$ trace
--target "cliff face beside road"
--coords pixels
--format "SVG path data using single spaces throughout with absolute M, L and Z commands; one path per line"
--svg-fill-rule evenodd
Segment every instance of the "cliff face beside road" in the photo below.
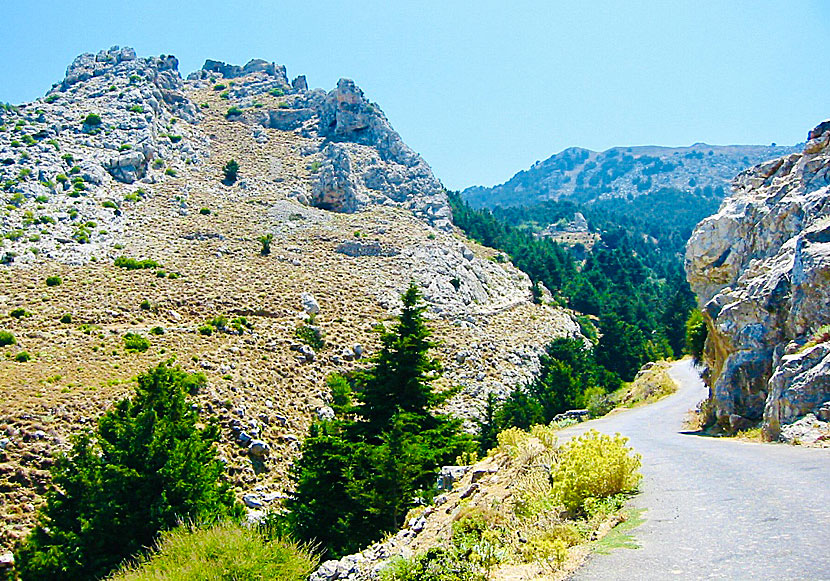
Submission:
M 709 331 L 705 352 L 714 420 L 730 432 L 761 421 L 767 439 L 814 440 L 827 438 L 830 413 L 830 316 L 830 121 L 825 121 L 809 132 L 804 150 L 756 166 L 735 177 L 732 196 L 726 199 L 717 214 L 700 222 L 687 245 L 686 266 L 687 278 L 698 297 Z

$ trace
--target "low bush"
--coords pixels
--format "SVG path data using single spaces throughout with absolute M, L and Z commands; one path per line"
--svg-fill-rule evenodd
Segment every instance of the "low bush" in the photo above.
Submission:
M 325 347 L 325 343 L 321 336 L 319 328 L 307 325 L 304 325 L 296 329 L 295 334 L 296 339 L 312 348 L 315 351 L 320 351 Z
M 99 114 L 91 113 L 87 115 L 84 121 L 84 125 L 91 127 L 96 127 L 98 126 L 103 122 Z
M 124 343 L 126 351 L 131 352 L 144 352 L 148 350 L 150 346 L 149 340 L 138 334 L 129 332 L 124 337 Z
M 267 529 L 252 529 L 229 521 L 202 528 L 185 526 L 163 533 L 152 554 L 143 560 L 126 567 L 112 577 L 112 581 L 148 581 L 162 579 L 169 581 L 181 581 L 195 579 L 227 579 L 237 581 L 250 581 L 266 579 L 285 581 L 304 581 L 317 565 L 317 559 L 308 548 L 279 538 Z
M 486 577 L 475 565 L 454 550 L 437 547 L 428 550 L 423 554 L 407 559 L 401 558 L 392 560 L 388 566 L 381 571 L 380 580 L 385 581 L 485 581 Z
M 581 436 L 570 441 L 563 445 L 559 452 L 557 469 L 552 474 L 552 494 L 555 502 L 562 505 L 574 515 L 585 511 L 585 502 L 589 499 L 603 499 L 622 493 L 635 491 L 640 479 L 641 456 L 625 445 L 628 439 L 618 435 L 610 436 L 591 430 Z
M 125 256 L 119 256 L 114 261 L 114 265 L 128 270 L 151 269 L 159 268 L 159 263 L 153 260 L 149 259 L 138 260 L 133 258 L 129 258 Z
M 18 319 L 18 320 L 24 317 L 30 316 L 30 312 L 29 314 L 24 308 L 15 308 L 9 313 L 11 317 Z
M 31 358 L 30 354 L 29 353 L 25 351 L 21 351 L 15 355 L 15 361 L 20 362 L 28 362 Z
M 59 276 L 50 276 L 46 278 L 46 285 L 50 287 L 53 287 L 61 285 L 63 281 L 61 277 Z
M 60 322 L 64 324 L 68 324 L 72 323 L 72 315 L 68 313 L 65 314 L 60 317 Z

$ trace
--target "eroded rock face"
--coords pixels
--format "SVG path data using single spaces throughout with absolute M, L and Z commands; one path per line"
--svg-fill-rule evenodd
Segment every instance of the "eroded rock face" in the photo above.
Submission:
M 362 90 L 350 79 L 340 79 L 335 89 L 328 92 L 318 89 L 308 91 L 304 77 L 298 77 L 280 98 L 281 104 L 277 109 L 255 108 L 233 119 L 238 121 L 284 131 L 292 131 L 305 137 L 319 140 L 319 150 L 307 153 L 314 156 L 310 164 L 313 169 L 313 194 L 309 200 L 310 205 L 335 212 L 352 213 L 372 205 L 397 205 L 410 209 L 415 215 L 441 230 L 450 231 L 452 217 L 447 198 L 441 183 L 435 178 L 429 165 L 401 139 L 378 106 L 366 99 Z M 264 80 L 249 74 L 229 89 L 230 97 L 248 98 L 274 87 L 283 89 L 283 80 L 275 85 L 271 76 Z M 217 73 L 226 70 L 219 64 L 209 64 Z
M 685 272 L 698 298 L 709 328 L 705 357 L 710 369 L 710 393 L 718 423 L 728 429 L 744 420 L 762 420 L 766 436 L 777 439 L 783 426 L 819 409 L 830 397 L 830 368 L 822 345 L 801 351 L 821 326 L 830 323 L 830 145 L 830 122 L 826 121 L 811 131 L 803 152 L 766 162 L 738 175 L 733 182 L 733 195 L 724 202 L 718 213 L 699 223 L 687 246 Z

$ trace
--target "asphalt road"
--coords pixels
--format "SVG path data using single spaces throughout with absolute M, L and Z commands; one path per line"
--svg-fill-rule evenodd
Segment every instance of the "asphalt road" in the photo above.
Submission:
M 644 510 L 645 522 L 632 532 L 639 549 L 616 549 L 606 555 L 594 554 L 572 578 L 579 581 L 695 579 L 766 580 L 830 580 L 830 449 L 808 449 L 778 444 L 762 444 L 683 433 L 683 416 L 706 396 L 706 390 L 688 359 L 675 364 L 670 373 L 681 385 L 678 392 L 652 405 L 623 412 L 566 429 L 563 438 L 593 428 L 606 433 L 618 432 L 630 438 L 630 444 L 643 456 L 641 491 L 630 504 Z

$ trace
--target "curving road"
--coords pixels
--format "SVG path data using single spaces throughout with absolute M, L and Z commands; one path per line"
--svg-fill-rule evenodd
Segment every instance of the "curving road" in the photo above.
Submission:
M 632 532 L 639 549 L 617 549 L 606 555 L 595 554 L 571 578 L 579 581 L 695 579 L 764 580 L 830 580 L 830 449 L 810 449 L 706 437 L 682 432 L 683 416 L 706 396 L 706 390 L 689 360 L 677 362 L 669 372 L 680 385 L 678 392 L 656 403 L 575 426 L 562 431 L 563 439 L 593 428 L 606 433 L 618 432 L 630 438 L 630 443 L 643 457 L 641 493 L 630 502 L 633 507 L 644 509 L 645 522 Z

